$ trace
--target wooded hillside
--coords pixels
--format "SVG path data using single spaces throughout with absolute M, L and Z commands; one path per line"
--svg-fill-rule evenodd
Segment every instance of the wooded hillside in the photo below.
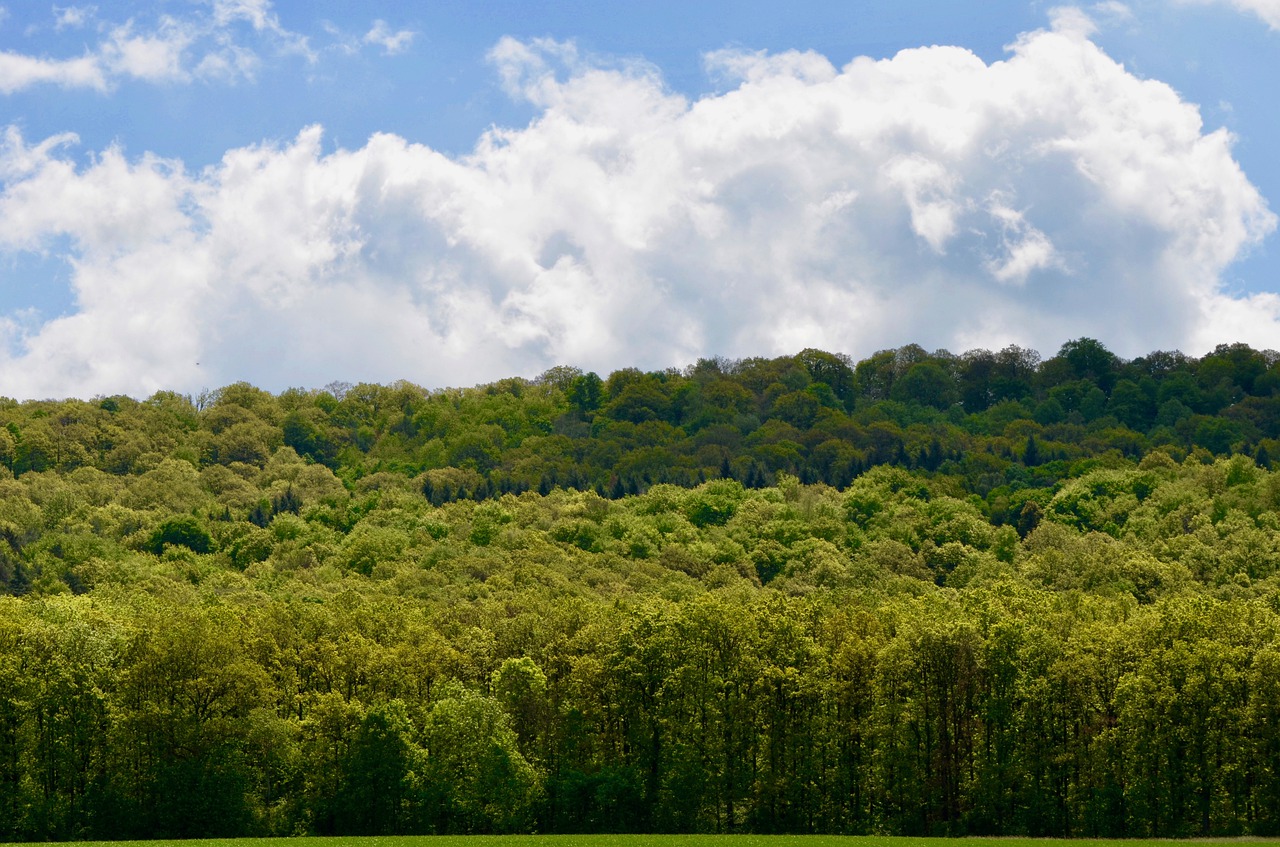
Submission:
M 702 361 L 681 372 L 591 374 L 565 368 L 466 390 L 364 385 L 271 394 L 240 383 L 195 399 L 174 394 L 0 404 L 0 673 L 0 840 L 316 833 L 712 831 L 1153 836 L 1280 834 L 1280 474 L 1269 469 L 1280 440 L 1280 356 L 1235 344 L 1198 359 L 1162 352 L 1126 362 L 1084 338 L 1046 359 L 1020 348 L 953 355 L 906 346 L 856 363 L 818 350 L 773 360 Z

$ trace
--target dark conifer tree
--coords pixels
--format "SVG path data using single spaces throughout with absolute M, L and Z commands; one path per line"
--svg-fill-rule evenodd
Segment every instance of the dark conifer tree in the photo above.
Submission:
M 273 497 L 272 502 L 272 516 L 285 512 L 296 514 L 300 513 L 302 505 L 301 499 L 290 485 L 282 494 Z
M 1029 434 L 1024 450 L 1023 457 L 1023 463 L 1028 467 L 1034 467 L 1040 463 L 1040 452 L 1034 434 Z
M 945 459 L 943 448 L 939 440 L 934 437 L 929 446 L 925 465 L 928 470 L 935 471 L 940 467 Z
M 247 518 L 249 522 L 261 528 L 264 528 L 269 525 L 272 515 L 269 504 L 264 500 L 259 500 L 250 511 Z
M 27 594 L 30 590 L 32 582 L 29 570 L 25 562 L 19 559 L 13 563 L 12 572 L 8 582 L 9 593 L 15 596 L 22 596 Z

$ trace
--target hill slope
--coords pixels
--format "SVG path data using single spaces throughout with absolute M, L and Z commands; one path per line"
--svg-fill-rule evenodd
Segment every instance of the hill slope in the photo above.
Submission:
M 1278 357 L 1234 345 L 1198 360 L 1163 353 L 1124 363 L 1086 338 L 1044 362 L 1027 350 L 947 356 L 904 347 L 855 364 L 816 350 L 781 359 L 699 363 L 684 372 L 589 374 L 558 368 L 539 379 L 444 391 L 365 385 L 271 395 L 240 383 L 208 396 L 0 404 L 0 583 L 0 715 L 0 839 L 420 832 L 716 831 L 1072 835 L 1227 835 L 1280 833 L 1280 475 L 1269 470 L 1280 414 Z

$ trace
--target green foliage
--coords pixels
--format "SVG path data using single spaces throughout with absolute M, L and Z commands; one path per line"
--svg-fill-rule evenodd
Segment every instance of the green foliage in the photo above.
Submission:
M 1159 352 L 1127 363 L 1083 338 L 1045 362 L 1021 348 L 952 354 L 911 345 L 855 362 L 816 349 L 777 359 L 704 360 L 684 371 L 619 370 L 605 379 L 567 367 L 469 389 L 430 391 L 404 383 L 267 393 L 241 383 L 206 396 L 0 404 L 0 840 L 271 835 L 548 832 L 897 833 L 907 835 L 1233 836 L 1280 834 L 1280 599 L 1280 474 L 1270 468 L 1279 443 L 1276 356 L 1232 344 L 1199 359 Z
M 542 788 L 540 776 L 519 752 L 516 734 L 509 716 L 494 699 L 461 688 L 436 701 L 427 715 L 423 733 L 427 756 L 423 778 L 428 821 L 437 833 L 503 833 L 527 831 L 532 827 L 534 806 Z
M 195 518 L 188 516 L 177 516 L 166 520 L 152 533 L 145 548 L 158 555 L 164 551 L 166 547 L 179 546 L 184 547 L 196 553 L 209 553 L 212 548 L 212 538 Z

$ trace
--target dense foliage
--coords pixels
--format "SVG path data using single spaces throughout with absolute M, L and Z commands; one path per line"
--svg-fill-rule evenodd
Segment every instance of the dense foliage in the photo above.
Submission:
M 241 383 L 194 400 L 177 395 L 0 404 L 0 626 L 0 840 L 312 833 L 710 831 L 1151 836 L 1280 834 L 1280 473 L 1269 470 L 1280 436 L 1280 363 L 1276 354 L 1231 345 L 1199 359 L 1164 352 L 1127 362 L 1085 338 L 1046 360 L 1019 348 L 954 356 L 907 347 L 855 363 L 817 350 L 775 360 L 703 361 L 683 372 L 586 374 L 567 368 L 463 391 L 360 385 L 272 395 Z

